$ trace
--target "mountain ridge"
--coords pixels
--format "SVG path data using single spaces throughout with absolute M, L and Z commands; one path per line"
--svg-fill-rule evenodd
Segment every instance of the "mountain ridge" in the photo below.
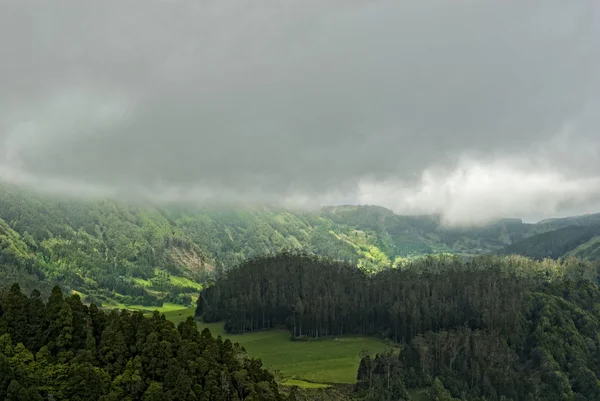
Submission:
M 597 259 L 600 255 L 600 224 L 591 224 L 570 225 L 553 230 L 533 235 L 519 242 L 511 244 L 497 252 L 500 255 L 505 255 L 516 254 L 536 259 L 550 258 L 554 259 L 558 259 L 571 256 L 583 259 Z
M 514 218 L 499 219 L 483 227 L 443 227 L 440 215 L 403 216 L 381 206 L 363 205 L 326 206 L 317 211 L 293 211 L 270 207 L 262 208 L 218 209 L 185 205 L 156 206 L 127 204 L 109 200 L 69 200 L 45 196 L 10 185 L 0 185 L 0 262 L 4 268 L 0 272 L 0 284 L 11 282 L 16 278 L 28 288 L 38 281 L 48 285 L 35 285 L 44 289 L 57 282 L 68 290 L 77 290 L 86 296 L 88 300 L 103 303 L 114 301 L 154 306 L 164 302 L 189 302 L 198 293 L 198 288 L 212 276 L 254 257 L 289 250 L 300 250 L 313 254 L 351 263 L 368 272 L 374 272 L 404 263 L 408 259 L 430 254 L 453 253 L 467 256 L 494 253 L 533 236 L 559 228 L 565 224 L 563 220 L 533 225 Z M 574 221 L 596 220 L 594 215 L 573 217 Z

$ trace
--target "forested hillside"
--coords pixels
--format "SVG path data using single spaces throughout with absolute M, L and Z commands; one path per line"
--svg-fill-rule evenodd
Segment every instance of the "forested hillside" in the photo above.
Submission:
M 225 320 L 227 330 L 234 332 L 251 331 L 285 325 L 294 340 L 349 334 L 369 334 L 387 337 L 404 345 L 400 352 L 395 351 L 363 357 L 357 376 L 356 394 L 366 400 L 410 400 L 410 391 L 420 390 L 435 400 L 600 400 L 600 293 L 599 282 L 600 264 L 573 259 L 537 262 L 521 257 L 478 257 L 465 262 L 456 257 L 432 257 L 421 259 L 399 269 L 390 269 L 371 276 L 353 266 L 303 255 L 285 254 L 251 261 L 230 272 L 200 294 L 196 313 L 206 321 Z
M 595 224 L 591 225 L 571 225 L 551 231 L 535 235 L 524 240 L 508 246 L 497 252 L 502 255 L 507 255 L 516 254 L 536 259 L 551 258 L 556 259 L 571 256 L 578 257 L 584 259 L 598 259 L 600 256 L 600 224 Z
M 53 289 L 47 302 L 43 302 L 38 291 L 34 291 L 28 298 L 15 283 L 8 292 L 0 293 L 0 399 L 10 401 L 64 400 L 117 401 L 173 401 L 246 400 L 250 401 L 283 400 L 273 376 L 261 367 L 261 362 L 247 357 L 243 349 L 227 340 L 212 337 L 208 330 L 199 332 L 194 321 L 190 318 L 176 327 L 156 312 L 152 317 L 145 317 L 139 312 L 130 313 L 126 311 L 105 313 L 94 305 L 86 307 L 76 294 L 65 298 L 58 287 Z
M 503 219 L 483 227 L 459 228 L 443 228 L 439 216 L 400 216 L 384 208 L 373 206 L 345 206 L 327 207 L 315 212 L 294 212 L 271 208 L 228 210 L 209 209 L 191 205 L 165 206 L 136 205 L 105 200 L 89 201 L 48 197 L 4 184 L 0 188 L 0 285 L 11 285 L 15 280 L 28 290 L 38 287 L 45 296 L 54 284 L 58 284 L 66 291 L 77 290 L 85 302 L 94 302 L 98 305 L 120 303 L 127 305 L 140 304 L 152 308 L 167 302 L 186 304 L 195 298 L 207 279 L 248 259 L 289 250 L 298 250 L 354 264 L 363 271 L 376 272 L 422 255 L 445 252 L 466 255 L 475 255 L 493 252 L 538 233 L 552 230 L 565 224 L 562 220 L 535 225 L 525 224 L 517 219 Z M 587 222 L 590 217 L 581 217 L 578 221 Z

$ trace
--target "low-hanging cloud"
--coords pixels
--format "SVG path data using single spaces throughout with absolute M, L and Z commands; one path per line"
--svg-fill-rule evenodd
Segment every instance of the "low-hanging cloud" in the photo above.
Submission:
M 424 171 L 417 185 L 405 186 L 403 182 L 392 179 L 381 182 L 366 181 L 361 184 L 361 203 L 375 203 L 408 213 L 418 214 L 424 210 L 442 215 L 442 222 L 449 225 L 477 225 L 491 221 L 499 217 L 520 217 L 524 215 L 530 218 L 561 215 L 565 208 L 582 213 L 598 206 L 597 200 L 600 196 L 600 177 L 568 178 L 563 174 L 550 168 L 524 168 L 523 164 L 530 161 L 504 159 L 492 161 L 462 159 L 456 168 L 450 171 L 438 171 L 431 169 Z M 517 210 L 521 216 L 514 216 Z
M 337 0 L 327 1 L 157 0 L 107 1 L 88 7 L 78 1 L 42 2 L 17 0 L 0 3 L 0 157 L 0 179 L 44 190 L 78 196 L 108 196 L 160 202 L 187 201 L 207 203 L 254 204 L 266 203 L 297 207 L 342 202 L 380 204 L 400 213 L 441 213 L 448 224 L 473 224 L 504 216 L 547 216 L 600 210 L 600 74 L 600 6 L 594 1 L 457 1 Z

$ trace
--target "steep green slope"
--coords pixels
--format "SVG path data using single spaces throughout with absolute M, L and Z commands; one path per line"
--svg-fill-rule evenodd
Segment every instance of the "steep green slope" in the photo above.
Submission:
M 44 196 L 8 185 L 0 185 L 0 218 L 4 223 L 2 244 L 7 253 L 0 275 L 0 285 L 18 278 L 24 289 L 32 288 L 31 284 L 42 281 L 37 287 L 47 288 L 44 284 L 58 283 L 66 290 L 78 290 L 86 300 L 107 303 L 131 304 L 155 307 L 165 302 L 187 303 L 196 296 L 202 284 L 216 272 L 230 268 L 252 257 L 289 250 L 298 250 L 355 264 L 365 271 L 376 272 L 408 259 L 436 253 L 453 253 L 472 255 L 493 252 L 535 234 L 560 227 L 563 221 L 545 222 L 539 225 L 524 224 L 520 219 L 503 219 L 483 227 L 469 228 L 443 228 L 439 216 L 400 216 L 385 208 L 374 206 L 345 206 L 327 207 L 315 212 L 294 212 L 272 208 L 228 210 L 209 209 L 188 205 L 161 207 L 135 205 L 104 200 L 91 201 L 69 200 Z M 589 217 L 579 218 L 586 222 Z
M 566 257 L 576 257 L 582 259 L 586 259 L 595 260 L 600 259 L 600 234 L 599 236 L 595 236 L 586 242 L 582 244 L 571 250 L 564 255 Z
M 191 241 L 157 210 L 118 204 L 106 201 L 96 202 L 70 201 L 41 197 L 10 187 L 4 187 L 0 193 L 0 216 L 14 232 L 8 238 L 14 243 L 16 238 L 22 238 L 19 257 L 42 272 L 46 282 L 60 283 L 64 288 L 81 290 L 91 301 L 102 302 L 115 298 L 126 303 L 137 303 L 158 306 L 166 294 L 197 293 L 197 288 L 174 284 L 171 276 L 191 279 L 196 282 L 201 281 L 208 268 L 204 264 L 203 250 Z M 33 273 L 21 262 L 14 271 L 22 276 Z M 150 280 L 151 289 L 138 284 L 137 279 Z
M 12 229 L 3 219 L 0 219 L 0 289 L 3 283 L 9 284 L 17 279 L 26 286 L 32 288 L 45 280 L 45 276 L 39 266 L 28 246 L 17 232 Z M 46 291 L 50 288 L 40 288 Z
M 391 211 L 381 207 L 373 206 L 338 206 L 325 208 L 321 211 L 323 216 L 330 220 L 339 227 L 351 228 L 369 233 L 374 236 L 374 240 L 385 253 L 393 257 L 398 256 L 411 256 L 425 254 L 445 252 L 460 253 L 473 255 L 485 253 L 519 241 L 538 232 L 553 230 L 555 226 L 549 225 L 542 227 L 524 223 L 519 219 L 501 219 L 484 226 L 459 228 L 442 226 L 440 217 L 434 215 L 408 216 L 396 215 Z
M 535 225 L 539 229 L 547 231 L 546 227 L 550 227 L 550 229 L 557 229 L 566 227 L 571 226 L 580 226 L 595 225 L 600 224 L 600 212 L 595 214 L 590 214 L 560 218 L 548 219 L 542 220 Z
M 600 254 L 600 244 L 597 239 L 600 234 L 600 224 L 598 225 L 573 225 L 543 233 L 534 235 L 524 240 L 506 247 L 498 252 L 500 255 L 516 254 L 529 257 L 536 259 L 551 258 L 555 259 L 568 256 L 596 259 Z

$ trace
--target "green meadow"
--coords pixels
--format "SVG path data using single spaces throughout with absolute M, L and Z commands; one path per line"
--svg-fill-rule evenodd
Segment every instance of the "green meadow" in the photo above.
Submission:
M 172 275 L 168 275 L 168 279 L 171 284 L 182 287 L 189 287 L 197 289 L 199 292 L 204 287 L 200 284 L 188 278 Z M 137 277 L 132 279 L 136 284 L 143 287 L 148 287 L 146 288 L 152 287 L 152 282 L 153 281 Z M 154 268 L 154 275 L 161 275 L 161 270 Z
M 185 311 L 189 309 L 184 306 L 178 304 L 170 303 L 164 303 L 162 307 L 158 307 L 139 305 L 126 305 L 122 303 L 115 303 L 103 306 L 103 309 L 125 309 L 133 311 L 139 311 L 146 312 L 150 313 L 152 311 L 157 310 L 161 313 L 168 315 L 169 313 Z M 190 315 L 188 312 L 186 317 Z M 185 321 L 185 318 L 181 319 Z
M 351 384 L 355 383 L 361 352 L 368 351 L 374 354 L 383 351 L 391 345 L 387 342 L 375 338 L 355 336 L 346 336 L 309 341 L 290 341 L 288 332 L 284 330 L 272 330 L 233 335 L 225 333 L 222 323 L 213 323 L 209 324 L 198 322 L 199 329 L 209 328 L 213 335 L 219 335 L 243 346 L 251 357 L 261 358 L 264 366 L 273 371 L 280 371 L 284 378 L 283 384 L 309 388 L 317 388 L 326 386 L 330 384 Z M 176 324 L 193 315 L 194 308 L 166 311 L 165 316 Z

